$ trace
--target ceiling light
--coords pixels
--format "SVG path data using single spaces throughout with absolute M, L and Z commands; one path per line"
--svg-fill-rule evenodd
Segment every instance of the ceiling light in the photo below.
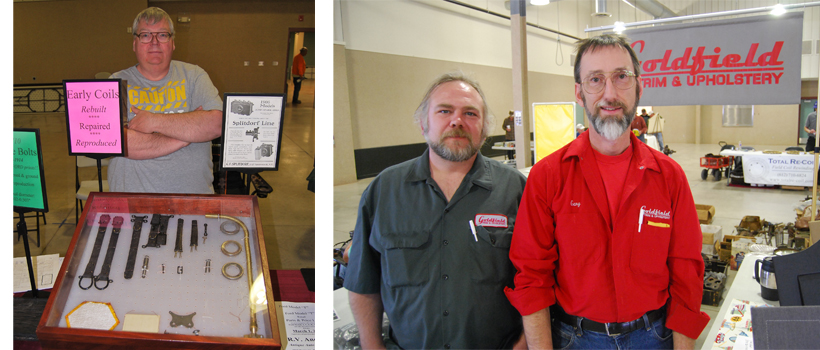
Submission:
M 620 21 L 616 21 L 614 25 L 614 29 L 613 29 L 615 33 L 620 34 L 624 31 L 626 30 L 625 23 Z
M 548 0 L 530 0 L 531 5 L 537 6 L 541 6 L 549 4 L 550 1 Z
M 786 11 L 782 4 L 778 4 L 774 6 L 770 13 L 773 15 L 778 16 L 784 14 Z

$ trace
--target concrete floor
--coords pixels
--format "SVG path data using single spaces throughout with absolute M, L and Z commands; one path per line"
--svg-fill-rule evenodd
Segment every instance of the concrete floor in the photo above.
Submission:
M 306 80 L 302 85 L 300 96 L 302 103 L 294 107 L 289 102 L 285 108 L 282 142 L 280 152 L 279 170 L 262 172 L 262 176 L 274 189 L 265 199 L 258 198 L 270 269 L 295 269 L 315 267 L 314 193 L 307 190 L 307 178 L 314 166 L 315 158 L 314 80 Z M 14 114 L 14 128 L 40 128 L 49 212 L 45 214 L 47 224 L 41 224 L 40 247 L 36 246 L 36 233 L 30 233 L 29 239 L 32 255 L 51 254 L 65 255 L 76 228 L 75 211 L 75 188 L 73 171 L 75 166 L 75 157 L 68 155 L 64 113 L 49 113 L 45 114 Z M 13 235 L 13 257 L 25 256 L 23 241 Z M 96 167 L 80 169 L 80 180 L 97 179 Z M 31 218 L 26 220 L 29 228 L 36 226 L 35 219 Z M 107 169 L 103 166 L 102 177 L 106 177 Z M 19 220 L 15 217 L 14 224 Z
M 723 234 L 733 234 L 734 226 L 738 225 L 744 216 L 753 215 L 774 223 L 784 223 L 793 222 L 796 218 L 794 207 L 811 194 L 811 189 L 798 191 L 775 188 L 759 188 L 727 186 L 725 179 L 716 182 L 711 176 L 706 180 L 701 180 L 701 169 L 699 159 L 708 153 L 718 153 L 721 147 L 716 144 L 669 144 L 670 148 L 677 152 L 670 156 L 681 165 L 687 177 L 696 203 L 713 205 L 716 209 L 713 225 L 721 226 Z M 372 179 L 368 178 L 350 184 L 334 186 L 334 244 L 350 239 L 349 232 L 354 229 L 360 196 Z M 700 349 L 706 341 L 705 337 L 716 318 L 721 305 L 715 306 L 702 305 L 701 310 L 707 313 L 712 319 L 696 342 L 695 349 Z M 759 150 L 785 150 L 786 146 L 750 145 Z M 727 287 L 731 283 L 736 272 L 730 271 Z

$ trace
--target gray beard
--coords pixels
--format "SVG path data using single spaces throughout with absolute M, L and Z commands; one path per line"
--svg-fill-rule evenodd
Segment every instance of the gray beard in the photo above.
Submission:
M 596 113 L 592 113 L 589 109 L 585 107 L 585 112 L 593 128 L 596 132 L 607 140 L 614 141 L 629 129 L 633 120 L 636 115 L 637 107 L 639 104 L 639 89 L 636 92 L 636 100 L 634 106 L 628 110 L 624 104 L 618 104 L 625 112 L 622 118 L 613 117 L 605 119 L 600 117 L 600 114 Z M 585 106 L 587 105 L 585 97 L 582 93 L 582 99 Z M 593 109 L 597 111 L 597 106 L 593 106 Z
M 622 135 L 629 129 L 633 118 L 626 116 L 623 118 L 614 117 L 605 119 L 596 114 L 590 114 L 587 110 L 587 115 L 593 127 L 597 133 L 609 141 L 613 141 Z
M 453 162 L 462 162 L 468 160 L 476 154 L 479 150 L 479 148 L 473 144 L 472 139 L 468 139 L 468 145 L 465 147 L 457 149 L 451 149 L 443 142 L 444 136 L 439 140 L 435 141 L 431 140 L 425 135 L 428 145 L 432 151 L 443 159 Z

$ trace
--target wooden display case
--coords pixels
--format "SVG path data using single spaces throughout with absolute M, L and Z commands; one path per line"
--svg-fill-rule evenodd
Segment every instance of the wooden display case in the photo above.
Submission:
M 257 198 L 253 196 L 227 195 L 181 195 L 106 193 L 92 193 L 86 204 L 37 329 L 37 335 L 44 349 L 196 349 L 280 349 L 281 345 Z M 67 322 L 66 316 L 85 301 L 110 304 L 118 323 L 109 330 L 79 328 L 76 321 Z M 154 215 L 174 215 L 168 220 L 166 244 L 158 247 L 147 246 Z M 123 331 L 126 315 L 145 315 L 152 320 L 148 325 L 156 328 L 155 318 L 159 318 L 158 331 L 147 332 Z M 126 279 L 126 268 L 136 220 L 146 220 L 141 227 L 132 278 Z M 102 271 L 112 237 L 117 237 L 110 264 L 109 284 L 103 278 L 95 285 L 90 285 Z M 93 279 L 79 277 L 87 274 L 95 245 L 99 246 Z M 170 314 L 192 315 L 190 327 Z M 196 246 L 192 236 L 194 219 L 198 222 Z M 118 235 L 114 235 L 114 221 L 123 223 Z M 144 279 L 141 272 L 145 256 L 149 259 Z M 182 251 L 177 248 L 177 234 L 182 236 Z M 83 323 L 92 324 L 96 315 L 92 313 Z M 238 243 L 223 246 L 229 239 Z M 255 333 L 261 338 L 248 337 Z M 237 277 L 240 266 L 243 274 Z M 104 238 L 96 238 L 102 231 Z M 252 331 L 254 320 L 257 331 Z

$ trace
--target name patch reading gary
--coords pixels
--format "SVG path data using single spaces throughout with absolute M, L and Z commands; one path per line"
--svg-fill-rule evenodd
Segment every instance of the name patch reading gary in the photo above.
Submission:
M 477 226 L 492 227 L 497 227 L 504 228 L 508 227 L 507 221 L 507 217 L 505 215 L 497 214 L 477 214 L 474 221 Z

